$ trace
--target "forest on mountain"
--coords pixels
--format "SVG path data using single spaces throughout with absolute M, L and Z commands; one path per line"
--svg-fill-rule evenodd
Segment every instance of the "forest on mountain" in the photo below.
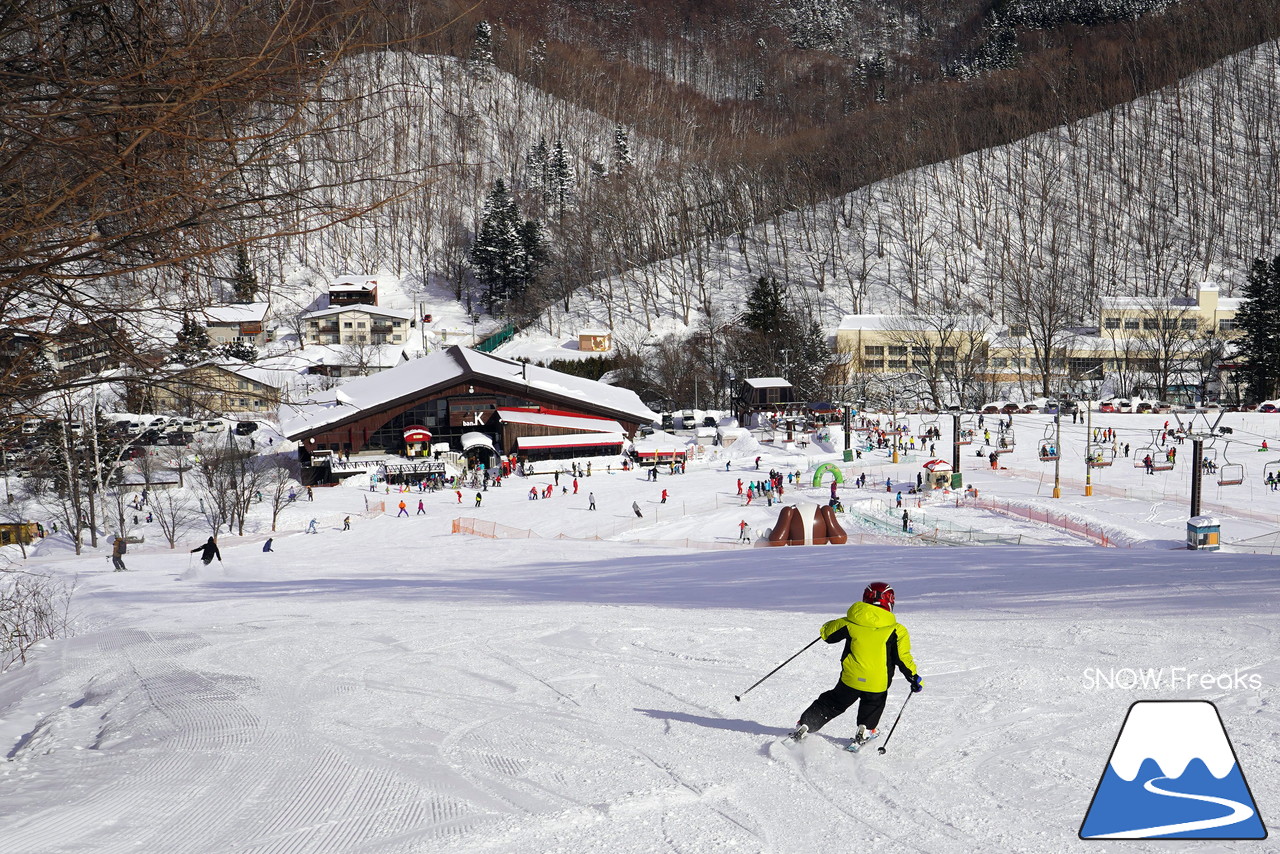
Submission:
M 757 272 L 822 293 L 848 275 L 852 307 L 863 311 L 879 274 L 846 269 L 851 237 L 865 242 L 846 201 L 818 207 L 885 179 L 1072 123 L 1165 86 L 1280 34 L 1280 12 L 1272 0 L 713 0 L 502 0 L 408 4 L 395 0 L 179 0 L 169 3 L 14 0 L 0 12 L 0 86 L 11 121 L 1 130 L 0 312 L 6 321 L 30 317 L 124 319 L 146 340 L 119 347 L 139 370 L 161 358 L 164 338 L 191 307 L 233 297 L 238 268 L 247 256 L 264 289 L 278 288 L 291 271 L 385 270 L 451 289 L 453 298 L 522 323 L 569 307 L 585 293 L 650 325 L 660 313 L 689 325 L 714 321 L 708 267 L 729 240 L 760 254 Z M 1226 73 L 1218 103 L 1236 112 L 1196 138 L 1195 150 L 1230 149 L 1194 167 L 1228 199 L 1195 227 L 1235 234 L 1234 211 L 1245 210 L 1265 229 L 1276 206 L 1264 183 L 1275 99 L 1242 100 L 1245 84 Z M 1089 145 L 1116 144 L 1072 165 L 1072 175 L 1124 157 L 1136 187 L 1164 186 L 1167 166 L 1130 121 L 1126 135 L 1091 135 Z M 825 261 L 790 261 L 782 228 L 760 248 L 750 229 L 827 215 L 831 229 L 806 230 L 805 244 L 832 242 Z M 1093 261 L 1087 278 L 1107 291 L 1183 289 L 1219 246 L 1155 283 L 1128 269 L 1118 280 Z M 615 277 L 664 259 L 678 259 L 683 285 L 633 288 Z M 918 304 L 931 262 L 889 271 L 885 292 Z M 1027 202 L 1017 222 L 1028 223 L 1048 178 L 998 159 Z M 928 197 L 904 195 L 897 214 L 875 211 L 876 234 L 926 222 L 912 212 Z M 498 210 L 517 258 L 477 243 Z M 808 331 L 828 305 L 805 297 L 792 326 Z M 935 251 L 907 227 L 901 236 L 919 259 Z M 1115 223 L 1080 214 L 1095 234 Z M 1179 134 L 1162 113 L 1155 135 Z M 1174 175 L 1176 198 L 1186 205 L 1187 183 Z M 1053 158 L 1032 158 L 1043 173 Z M 1019 262 L 1008 253 L 1001 275 Z

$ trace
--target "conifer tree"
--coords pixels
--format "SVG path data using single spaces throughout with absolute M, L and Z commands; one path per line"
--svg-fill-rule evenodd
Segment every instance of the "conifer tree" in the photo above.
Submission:
M 1280 393 L 1280 255 L 1269 262 L 1263 259 L 1255 260 L 1246 281 L 1243 301 L 1235 318 L 1235 324 L 1241 335 L 1236 344 L 1236 355 L 1245 361 L 1240 370 L 1247 378 L 1247 394 L 1250 402 L 1273 399 Z
M 174 360 L 185 365 L 194 365 L 209 358 L 214 350 L 212 342 L 205 327 L 199 324 L 188 315 L 184 315 L 181 327 L 176 334 L 176 341 L 172 350 Z
M 476 26 L 472 50 L 469 57 L 469 64 L 473 72 L 480 76 L 487 76 L 494 63 L 492 27 L 487 21 L 480 21 Z
M 614 166 L 616 172 L 622 172 L 633 164 L 634 160 L 630 149 L 629 132 L 627 128 L 621 124 L 616 124 L 614 132 Z
M 760 276 L 747 297 L 747 309 L 742 318 L 743 325 L 753 332 L 768 336 L 777 336 L 787 329 L 792 321 L 785 302 L 785 286 L 772 276 Z
M 233 299 L 240 303 L 251 303 L 255 301 L 258 287 L 258 280 L 250 264 L 247 251 L 244 247 L 238 247 L 236 254 L 236 268 L 232 278 Z
M 522 220 L 515 201 L 500 178 L 484 203 L 481 224 L 470 252 L 470 259 L 477 277 L 484 289 L 481 299 L 487 310 L 491 311 L 523 295 L 545 265 L 547 253 L 541 227 L 536 220 Z

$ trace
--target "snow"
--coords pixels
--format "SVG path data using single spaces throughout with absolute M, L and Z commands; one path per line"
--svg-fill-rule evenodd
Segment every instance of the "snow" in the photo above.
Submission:
M 1200 758 L 1215 778 L 1221 779 L 1226 776 L 1236 764 L 1229 742 L 1211 703 L 1181 703 L 1169 704 L 1141 703 L 1131 710 L 1110 762 L 1117 775 L 1126 781 L 1134 781 L 1144 759 L 1154 759 L 1165 776 L 1172 778 L 1180 777 L 1192 759 Z
M 968 506 L 956 494 L 906 497 L 912 514 L 939 524 L 1024 536 L 1043 545 L 931 548 L 891 544 L 765 548 L 735 547 L 739 520 L 762 532 L 779 510 L 736 497 L 736 481 L 809 470 L 837 454 L 765 447 L 748 438 L 691 460 L 687 475 L 661 475 L 658 484 L 599 458 L 574 492 L 530 502 L 529 488 L 554 483 L 552 475 L 510 479 L 460 506 L 454 493 L 375 493 L 354 486 L 330 487 L 285 508 L 270 555 L 260 550 L 270 528 L 260 504 L 244 538 L 222 537 L 223 562 L 204 568 L 188 554 L 207 534 L 194 531 L 172 552 L 143 524 L 124 573 L 110 573 L 106 547 L 77 558 L 62 539 L 43 540 L 22 568 L 76 581 L 73 637 L 39 644 L 27 664 L 0 675 L 0 832 L 5 851 L 557 852 L 883 850 L 1064 852 L 1097 850 L 1075 836 L 1130 704 L 1136 699 L 1201 699 L 1216 703 L 1263 816 L 1280 804 L 1280 660 L 1274 615 L 1280 606 L 1280 577 L 1273 556 L 1179 549 L 1188 512 L 1169 495 L 1186 494 L 1182 468 L 1153 477 L 1119 463 L 1094 482 L 1129 494 L 1086 497 L 1069 483 L 1058 501 L 1048 498 L 1034 447 L 1048 417 L 1014 416 L 1020 440 L 1002 473 L 966 463 L 963 476 L 987 496 L 1106 523 L 1146 548 L 1099 549 L 1068 533 Z M 872 580 L 891 581 L 926 687 L 908 703 L 884 755 L 840 751 L 855 726 L 850 712 L 792 751 L 779 743 L 808 703 L 837 679 L 839 648 L 818 644 L 745 696 L 743 690 L 804 646 Z M 1090 668 L 1175 668 L 1198 674 L 1255 673 L 1261 687 L 1183 682 L 1122 691 L 1087 680 Z M 1263 454 L 1254 455 L 1233 505 L 1272 521 L 1218 511 L 1228 540 L 1273 527 L 1280 497 L 1259 484 Z M 893 465 L 878 451 L 840 469 L 867 473 L 875 488 L 839 487 L 845 502 L 887 507 L 883 478 L 912 483 L 923 453 Z M 1275 415 L 1229 413 L 1223 422 L 1251 441 L 1280 427 Z M 1164 416 L 1094 414 L 1094 424 L 1145 436 Z M 449 532 L 460 516 L 510 526 L 498 540 Z M 1082 470 L 1081 426 L 1063 424 L 1064 472 Z M 830 487 L 795 484 L 783 498 L 825 502 Z M 882 725 L 890 726 L 907 696 L 900 678 L 892 687 Z M 842 514 L 852 539 L 896 537 Z M 396 519 L 400 499 L 428 512 Z M 364 512 L 365 500 L 386 502 L 387 512 Z M 717 550 L 663 546 L 686 539 Z M 313 517 L 321 533 L 300 533 Z M 1214 850 L 1247 850 L 1228 840 Z

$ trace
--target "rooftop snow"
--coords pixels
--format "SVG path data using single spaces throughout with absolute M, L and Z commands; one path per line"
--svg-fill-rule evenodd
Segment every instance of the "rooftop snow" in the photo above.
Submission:
M 518 409 L 498 409 L 498 415 L 505 422 L 601 433 L 625 433 L 624 427 L 617 420 L 541 412 L 534 412 Z
M 440 387 L 466 376 L 489 379 L 498 383 L 557 395 L 645 423 L 654 421 L 658 415 L 647 408 L 633 391 L 452 345 L 420 359 L 409 361 L 375 375 L 354 379 L 341 387 L 347 402 L 299 407 L 298 414 L 284 425 L 285 434 L 294 438 L 316 429 L 338 423 L 362 411 L 376 409 L 421 392 Z
M 203 313 L 207 323 L 227 323 L 260 322 L 264 319 L 270 304 L 266 302 L 245 303 L 220 306 L 211 306 L 203 309 Z

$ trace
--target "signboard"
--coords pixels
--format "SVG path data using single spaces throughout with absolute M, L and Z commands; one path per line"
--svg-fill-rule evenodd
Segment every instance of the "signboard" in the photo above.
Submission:
M 406 444 L 426 444 L 431 441 L 432 435 L 426 427 L 418 425 L 412 425 L 404 428 L 404 440 Z

